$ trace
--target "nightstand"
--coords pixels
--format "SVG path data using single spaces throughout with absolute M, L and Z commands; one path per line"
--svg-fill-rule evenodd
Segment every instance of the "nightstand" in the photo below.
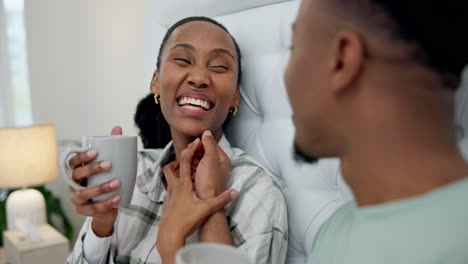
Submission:
M 8 263 L 6 258 L 6 254 L 4 248 L 2 247 L 0 247 L 0 264 L 6 264 Z
M 40 241 L 36 242 L 31 241 L 28 235 L 19 229 L 8 230 L 3 233 L 4 241 L 4 254 L 8 256 L 8 261 L 12 263 L 30 264 L 31 263 L 63 264 L 68 256 L 69 250 L 69 244 L 67 239 L 60 233 L 51 226 L 47 224 L 41 224 L 36 227 L 40 237 Z

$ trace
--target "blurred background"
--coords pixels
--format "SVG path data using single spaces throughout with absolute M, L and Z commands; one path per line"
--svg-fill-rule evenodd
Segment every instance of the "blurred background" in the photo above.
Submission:
M 13 127 L 52 122 L 55 126 L 59 153 L 68 145 L 80 144 L 82 135 L 107 135 L 115 124 L 122 126 L 125 134 L 136 135 L 133 117 L 138 100 L 149 92 L 149 82 L 154 71 L 161 34 L 166 31 L 153 20 L 155 7 L 154 1 L 142 1 L 105 0 L 101 1 L 83 0 L 78 1 L 68 0 L 0 0 L 0 127 Z M 71 240 L 75 239 L 84 218 L 77 215 L 69 201 L 70 193 L 67 187 L 60 179 L 45 186 L 60 201 L 64 214 L 74 228 Z M 4 202 L 8 193 L 3 189 L 0 196 L 0 202 Z M 62 221 L 57 221 L 56 225 L 63 225 Z M 64 232 L 64 228 L 56 227 Z M 5 212 L 0 212 L 3 218 Z

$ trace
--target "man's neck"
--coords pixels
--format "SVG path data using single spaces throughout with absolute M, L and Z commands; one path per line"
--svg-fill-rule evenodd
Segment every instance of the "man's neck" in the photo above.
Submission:
M 378 204 L 412 197 L 423 194 L 442 186 L 468 176 L 468 167 L 458 150 L 456 144 L 448 140 L 444 142 L 443 138 L 437 137 L 437 133 L 426 132 L 426 134 L 407 131 L 400 133 L 394 128 L 389 134 L 382 131 L 362 137 L 357 137 L 356 141 L 351 144 L 356 147 L 350 147 L 353 151 L 341 157 L 343 175 L 353 191 L 359 206 Z
M 398 67 L 392 68 L 395 74 L 388 74 L 388 69 L 382 70 L 368 75 L 366 86 L 362 81 L 360 90 L 356 104 L 352 104 L 344 121 L 348 129 L 344 133 L 343 149 L 341 150 L 342 170 L 343 175 L 353 191 L 359 206 L 383 203 L 417 196 L 468 176 L 468 167 L 458 150 L 455 136 L 456 134 L 453 117 L 454 93 L 443 87 L 439 87 L 439 82 L 427 69 L 416 66 L 407 66 L 402 69 Z
M 433 156 L 426 155 L 415 159 L 401 160 L 387 159 L 387 157 L 358 159 L 342 159 L 342 172 L 354 193 L 359 206 L 373 205 L 393 201 L 409 198 L 431 191 L 445 185 L 468 176 L 468 170 L 462 159 L 455 156 L 451 157 Z

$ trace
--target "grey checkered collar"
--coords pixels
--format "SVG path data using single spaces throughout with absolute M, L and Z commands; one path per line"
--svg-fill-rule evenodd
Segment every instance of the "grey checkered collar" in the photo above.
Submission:
M 163 167 L 167 164 L 171 162 L 171 159 L 174 159 L 174 152 L 173 143 L 171 140 L 161 152 L 158 159 L 145 171 L 140 175 L 138 175 L 137 182 L 137 186 L 142 193 L 147 195 L 150 200 L 157 203 L 162 203 L 164 199 L 166 192 L 164 184 L 162 179 L 163 173 Z M 228 157 L 232 160 L 234 153 L 228 141 L 224 135 L 223 135 L 218 144 Z

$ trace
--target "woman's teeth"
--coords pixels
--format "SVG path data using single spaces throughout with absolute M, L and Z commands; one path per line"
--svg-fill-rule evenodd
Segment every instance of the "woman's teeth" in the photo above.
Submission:
M 196 110 L 200 109 L 200 107 L 204 109 L 205 110 L 209 110 L 210 108 L 210 103 L 206 101 L 189 97 L 181 97 L 178 102 L 179 106 L 181 106 L 190 109 Z
M 188 105 L 183 105 L 182 107 L 187 109 L 196 110 L 200 110 L 200 107 L 196 106 Z

